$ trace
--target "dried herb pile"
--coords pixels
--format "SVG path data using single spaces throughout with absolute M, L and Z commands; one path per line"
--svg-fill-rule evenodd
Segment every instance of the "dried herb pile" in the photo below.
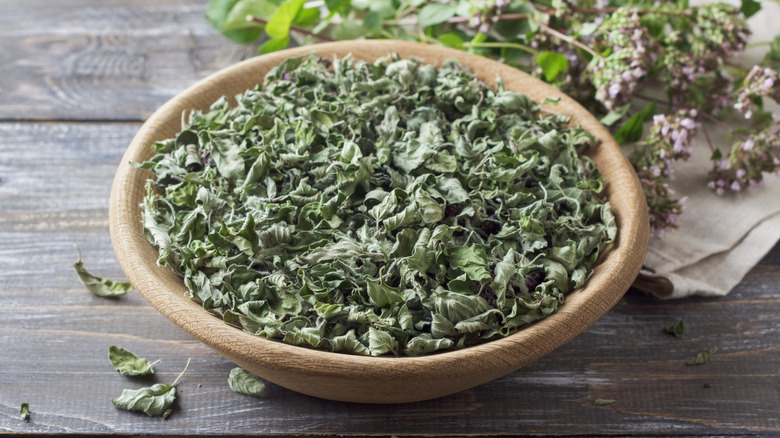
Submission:
M 206 112 L 192 112 L 178 137 L 155 143 L 156 156 L 139 167 L 152 168 L 157 180 L 148 182 L 142 221 L 148 238 L 159 250 L 158 264 L 168 265 L 183 277 L 190 295 L 208 310 L 251 333 L 300 346 L 361 355 L 418 355 L 484 342 L 551 314 L 563 302 L 566 293 L 585 284 L 602 246 L 616 237 L 616 226 L 608 204 L 598 198 L 603 183 L 593 162 L 577 153 L 595 142 L 593 137 L 579 126 L 567 127 L 568 117 L 543 112 L 526 96 L 497 87 L 494 91 L 452 60 L 438 68 L 395 57 L 371 63 L 306 56 L 289 59 L 266 75 L 264 83 L 238 97 L 234 108 L 221 98 Z

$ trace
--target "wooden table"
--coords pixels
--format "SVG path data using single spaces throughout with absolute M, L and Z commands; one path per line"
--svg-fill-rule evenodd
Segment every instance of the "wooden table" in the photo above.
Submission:
M 780 250 L 778 245 L 726 298 L 663 302 L 631 289 L 617 307 L 580 337 L 534 364 L 483 386 L 437 400 L 403 405 L 362 405 L 332 402 L 300 395 L 272 385 L 268 398 L 260 399 L 231 392 L 225 380 L 233 365 L 174 326 L 155 311 L 135 292 L 118 299 L 95 298 L 81 286 L 72 268 L 80 247 L 86 267 L 98 275 L 122 279 L 108 235 L 107 207 L 113 174 L 123 152 L 143 120 L 166 99 L 210 73 L 254 54 L 255 47 L 240 47 L 221 38 L 203 19 L 206 0 L 71 0 L 66 2 L 2 0 L 0 18 L 0 433 L 59 434 L 213 434 L 285 436 L 320 435 L 589 435 L 594 434 L 707 436 L 711 435 L 780 434 Z M 166 421 L 116 409 L 109 401 L 124 389 L 171 382 L 191 357 L 190 369 L 179 385 L 176 412 Z M 115 373 L 106 356 L 109 345 L 119 345 L 150 359 L 161 359 L 154 377 L 138 383 Z M 713 346 L 718 349 L 709 365 L 685 367 L 686 359 Z M 663 327 L 681 318 L 689 324 L 689 333 L 679 340 L 664 333 Z M 32 418 L 28 423 L 19 419 L 19 405 L 29 401 Z M 617 400 L 612 405 L 594 406 L 598 398 Z

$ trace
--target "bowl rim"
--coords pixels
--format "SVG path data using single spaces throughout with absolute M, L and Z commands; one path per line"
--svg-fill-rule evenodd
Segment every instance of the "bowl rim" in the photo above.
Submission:
M 500 377 L 547 354 L 580 334 L 613 307 L 629 287 L 640 270 L 647 248 L 649 229 L 646 203 L 638 178 L 623 152 L 604 126 L 592 115 L 571 98 L 541 81 L 507 65 L 458 50 L 423 44 L 388 40 L 365 40 L 326 43 L 289 49 L 248 59 L 212 74 L 173 97 L 150 116 L 132 140 L 119 165 L 111 191 L 109 222 L 112 243 L 119 263 L 131 283 L 154 308 L 185 331 L 232 361 L 277 384 L 315 396 L 350 401 L 371 401 L 324 395 L 319 391 L 296 388 L 289 376 L 305 372 L 307 378 L 328 378 L 344 381 L 345 372 L 353 379 L 403 379 L 423 384 L 430 379 L 433 369 L 441 381 L 460 378 L 474 380 L 469 385 L 452 383 L 452 393 Z M 228 94 L 230 101 L 235 93 L 215 93 L 214 89 L 227 90 L 249 89 L 263 80 L 264 72 L 288 58 L 308 53 L 330 58 L 350 53 L 357 59 L 368 60 L 395 53 L 437 65 L 447 59 L 458 59 L 489 85 L 495 86 L 495 78 L 500 75 L 507 88 L 522 92 L 538 103 L 546 97 L 561 99 L 556 106 L 542 106 L 551 111 L 568 115 L 602 142 L 590 155 L 598 163 L 618 227 L 618 234 L 585 286 L 567 295 L 565 303 L 553 314 L 506 337 L 452 351 L 414 357 L 369 357 L 309 349 L 259 337 L 225 323 L 186 296 L 183 281 L 168 268 L 156 266 L 156 250 L 145 238 L 140 218 L 143 183 L 152 172 L 132 167 L 128 163 L 144 161 L 152 155 L 151 143 L 171 136 L 171 120 L 179 121 L 184 110 L 196 108 L 204 109 L 205 96 Z M 480 376 L 472 376 L 475 367 L 480 367 Z M 255 83 L 247 82 L 248 77 L 256 78 Z

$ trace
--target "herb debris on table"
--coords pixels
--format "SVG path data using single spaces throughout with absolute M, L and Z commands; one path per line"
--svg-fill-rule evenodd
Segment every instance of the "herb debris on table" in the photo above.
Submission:
M 686 365 L 693 366 L 698 365 L 702 365 L 708 363 L 711 359 L 712 355 L 715 353 L 716 349 L 711 347 L 709 350 L 699 353 L 694 357 L 690 359 L 686 362 Z
M 224 320 L 257 335 L 300 346 L 361 355 L 418 355 L 469 345 L 507 335 L 515 329 L 550 315 L 564 302 L 565 294 L 584 285 L 603 245 L 615 239 L 616 225 L 608 203 L 599 198 L 604 184 L 592 160 L 577 153 L 595 145 L 595 138 L 579 126 L 568 126 L 569 118 L 543 110 L 526 96 L 505 89 L 500 80 L 494 91 L 453 60 L 438 67 L 395 57 L 368 63 L 349 59 L 325 60 L 312 55 L 288 59 L 267 74 L 264 83 L 238 97 L 234 108 L 222 97 L 207 112 L 192 111 L 178 136 L 154 144 L 155 156 L 138 167 L 152 169 L 157 179 L 148 181 L 142 221 L 148 238 L 159 250 L 158 265 L 168 265 L 182 277 L 191 297 Z
M 603 399 L 599 398 L 599 399 L 594 400 L 593 404 L 596 406 L 601 406 L 608 405 L 616 403 L 616 400 L 612 399 Z
M 667 325 L 664 330 L 667 333 L 676 337 L 682 337 L 687 331 L 687 324 L 682 320 L 677 321 L 677 322 Z
M 142 376 L 154 374 L 154 370 L 153 366 L 160 360 L 150 363 L 144 358 L 140 358 L 124 348 L 116 346 L 109 346 L 109 360 L 117 371 L 124 375 L 131 376 Z
M 231 370 L 229 374 L 228 381 L 229 386 L 234 392 L 261 397 L 265 397 L 268 391 L 264 381 L 259 377 L 254 374 L 239 367 L 236 367 Z
M 29 421 L 30 419 L 29 403 L 25 402 L 21 404 L 20 411 L 20 418 L 25 421 Z
M 112 298 L 124 295 L 133 289 L 132 283 L 126 282 L 120 282 L 100 277 L 95 276 L 88 272 L 84 267 L 81 258 L 81 253 L 79 249 L 78 261 L 73 266 L 80 280 L 85 287 L 95 295 L 102 297 Z
M 149 387 L 140 388 L 136 390 L 124 389 L 121 395 L 115 399 L 112 399 L 112 404 L 118 408 L 133 411 L 143 412 L 149 416 L 159 416 L 166 420 L 173 412 L 172 406 L 176 398 L 176 386 L 180 379 L 186 372 L 190 363 L 189 358 L 184 369 L 177 377 L 172 384 L 155 384 Z

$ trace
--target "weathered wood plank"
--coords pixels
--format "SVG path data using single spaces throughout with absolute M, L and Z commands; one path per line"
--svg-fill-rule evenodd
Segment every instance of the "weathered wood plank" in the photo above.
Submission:
M 58 2 L 44 0 L 2 1 L 0 5 L 0 86 L 0 120 L 77 120 L 82 119 L 105 120 L 139 120 L 147 117 L 166 100 L 208 74 L 255 54 L 256 46 L 244 46 L 229 41 L 218 34 L 204 18 L 207 1 L 183 0 L 100 1 L 78 0 Z
M 97 274 L 119 279 L 123 277 L 113 255 L 107 227 L 108 196 L 115 167 L 139 123 L 0 123 L 0 337 L 0 433 L 147 434 L 215 434 L 292 436 L 315 435 L 374 436 L 590 435 L 597 434 L 695 436 L 780 433 L 780 396 L 776 383 L 780 377 L 780 269 L 777 246 L 728 297 L 663 301 L 631 290 L 620 304 L 583 335 L 533 364 L 486 385 L 436 400 L 403 405 L 377 406 L 330 402 L 300 395 L 271 384 L 270 397 L 259 399 L 233 393 L 224 381 L 233 365 L 171 324 L 134 292 L 115 300 L 94 297 L 80 285 L 71 266 L 77 257 L 74 242 L 80 246 L 86 266 Z M 125 388 L 136 388 L 156 382 L 171 382 L 191 357 L 190 369 L 178 387 L 179 400 L 175 414 L 165 421 L 115 409 L 109 401 Z M 107 359 L 108 345 L 120 345 L 152 360 L 161 359 L 154 378 L 137 381 L 116 374 Z M 718 348 L 710 364 L 697 367 L 684 366 L 685 360 L 710 347 Z M 679 319 L 687 321 L 690 331 L 679 340 L 664 333 L 663 327 Z M 29 401 L 33 417 L 28 424 L 18 418 L 19 404 Z M 615 405 L 593 406 L 596 398 L 616 399 Z

